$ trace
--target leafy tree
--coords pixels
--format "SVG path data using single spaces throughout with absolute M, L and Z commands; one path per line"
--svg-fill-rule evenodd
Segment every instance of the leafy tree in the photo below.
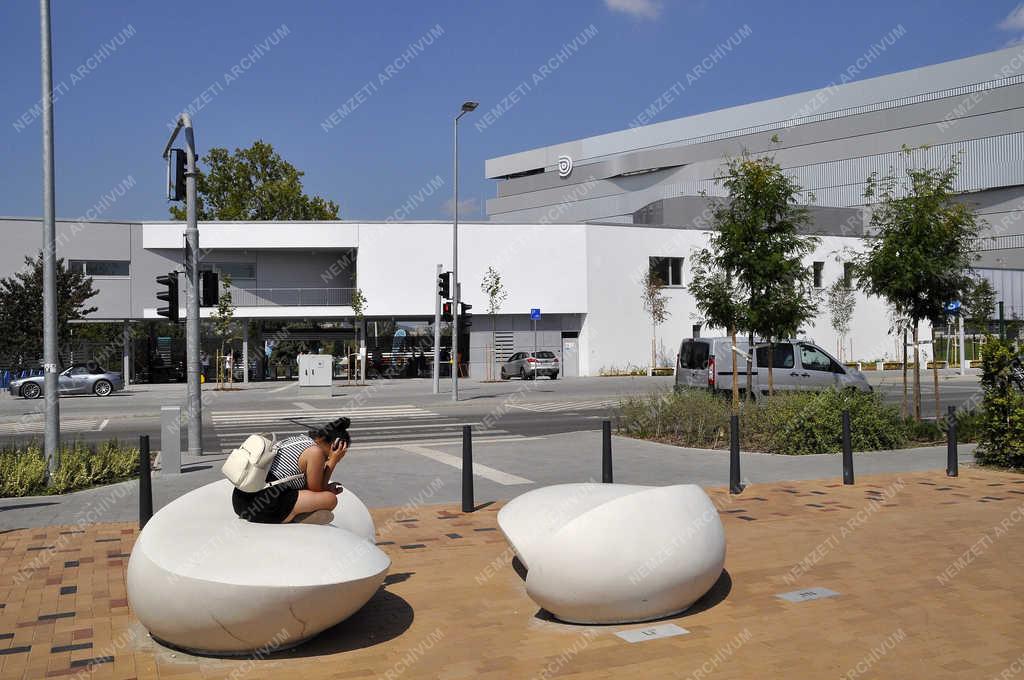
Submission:
M 1019 348 L 1015 347 L 1013 342 L 990 337 L 982 349 L 982 374 L 981 383 L 983 391 L 982 412 L 982 427 L 976 455 L 980 463 L 1015 468 L 1024 468 L 1024 394 L 1014 383 L 1012 371 L 1021 364 L 1018 358 Z
M 945 318 L 945 303 L 961 298 L 970 285 L 970 271 L 974 256 L 970 248 L 979 231 L 977 219 L 969 207 L 955 200 L 954 188 L 959 168 L 959 156 L 953 156 L 948 165 L 935 169 L 913 163 L 913 149 L 903 147 L 908 163 L 902 174 L 893 169 L 883 178 L 874 173 L 868 178 L 865 198 L 877 201 L 872 210 L 871 225 L 876 233 L 857 257 L 858 285 L 865 293 L 882 297 L 910 321 L 914 350 L 914 417 L 920 420 L 920 380 L 919 323 L 923 320 L 932 322 L 934 345 L 934 327 Z M 938 371 L 936 362 L 934 369 L 936 417 L 941 418 Z
M 503 284 L 500 273 L 490 265 L 481 283 L 481 291 L 488 297 L 488 313 L 491 317 L 492 323 L 492 340 L 491 344 L 494 355 L 493 361 L 497 363 L 496 342 L 496 320 L 495 316 L 501 308 L 507 298 L 508 294 Z
M 696 307 L 705 325 L 726 329 L 735 349 L 738 330 L 747 326 L 748 309 L 742 288 L 737 284 L 734 272 L 729 266 L 729 259 L 723 251 L 723 246 L 729 242 L 728 236 L 720 222 L 717 230 L 711 237 L 711 247 L 696 252 L 692 258 L 691 279 L 688 290 L 695 299 Z M 737 351 L 733 348 L 732 357 L 732 406 L 734 414 L 739 412 L 739 389 Z
M 650 316 L 652 327 L 651 352 L 651 360 L 648 375 L 653 375 L 657 360 L 656 349 L 656 332 L 657 326 L 664 322 L 671 314 L 667 307 L 668 300 L 663 291 L 665 283 L 655 272 L 649 269 L 641 281 L 641 298 L 644 311 Z
M 365 317 L 365 311 L 367 304 L 367 300 L 364 294 L 360 288 L 356 288 L 352 294 L 351 306 L 354 312 L 354 324 L 357 334 L 357 338 L 361 348 L 364 341 L 362 330 Z M 360 365 L 361 369 L 360 380 L 365 383 L 366 360 L 361 357 Z M 349 374 L 351 377 L 351 370 Z
M 216 309 L 211 314 L 211 320 L 213 324 L 215 334 L 220 340 L 220 355 L 225 358 L 225 345 L 230 343 L 236 336 L 236 325 L 234 319 L 235 306 L 233 303 L 231 291 L 232 280 L 229 275 L 221 274 L 220 279 L 221 290 Z M 229 383 L 233 382 L 234 367 L 232 360 L 227 379 Z M 224 376 L 220 366 L 218 366 L 219 381 L 223 387 Z M 224 369 L 228 368 L 226 359 Z
M 843 358 L 843 350 L 845 350 L 845 340 L 850 330 L 850 325 L 856 301 L 854 289 L 849 286 L 843 278 L 839 278 L 827 289 L 826 302 L 830 317 L 831 325 L 839 337 L 840 349 L 840 358 Z
M 233 154 L 223 147 L 213 147 L 201 160 L 209 169 L 199 172 L 197 179 L 197 215 L 199 220 L 242 220 L 261 221 L 284 220 L 339 220 L 338 204 L 315 195 L 311 197 L 303 193 L 302 178 L 304 174 L 280 156 L 269 143 L 258 140 L 251 147 L 244 149 L 236 148 Z M 185 206 L 170 207 L 172 218 L 183 221 L 186 216 Z
M 996 301 L 996 293 L 988 279 L 981 278 L 970 282 L 963 294 L 961 312 L 965 321 L 975 333 L 979 328 L 983 332 L 987 332 L 989 321 L 995 313 Z
M 41 251 L 35 258 L 25 257 L 24 266 L 12 276 L 0 279 L 0 337 L 3 341 L 3 352 L 7 362 L 19 367 L 33 366 L 42 355 L 43 339 L 43 304 L 42 279 L 43 257 Z M 86 307 L 86 303 L 97 294 L 91 278 L 79 271 L 69 271 L 62 258 L 56 261 L 58 347 L 66 347 L 70 338 L 70 322 L 81 320 L 96 311 L 97 307 Z

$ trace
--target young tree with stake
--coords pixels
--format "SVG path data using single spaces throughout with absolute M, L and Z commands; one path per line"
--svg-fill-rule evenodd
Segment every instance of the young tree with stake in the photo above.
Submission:
M 671 314 L 667 307 L 668 300 L 663 291 L 665 283 L 654 271 L 648 269 L 641 282 L 642 289 L 641 293 L 643 309 L 650 316 L 652 325 L 651 352 L 651 358 L 648 376 L 653 375 L 656 364 L 656 332 L 657 326 L 664 322 Z
M 489 377 L 493 379 L 493 364 L 497 363 L 496 340 L 496 317 L 508 295 L 502 281 L 501 274 L 490 265 L 481 283 L 481 291 L 488 297 L 488 310 L 492 323 L 492 340 L 491 344 L 493 357 L 489 367 Z

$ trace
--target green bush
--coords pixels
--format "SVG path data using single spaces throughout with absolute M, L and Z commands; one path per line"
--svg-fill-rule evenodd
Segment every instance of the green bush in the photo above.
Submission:
M 979 445 L 975 454 L 978 463 L 1014 468 L 1024 468 L 1024 396 L 1011 379 L 1011 370 L 1017 360 L 1017 349 L 1012 342 L 989 337 L 982 350 L 982 376 L 981 381 L 983 393 L 981 431 L 978 438 Z
M 138 463 L 138 449 L 121 445 L 116 439 L 96 445 L 87 445 L 79 441 L 62 447 L 59 466 L 50 477 L 48 486 L 46 479 L 46 463 L 44 455 L 38 444 L 34 443 L 19 448 L 13 447 L 0 450 L 0 497 L 14 497 L 45 494 L 60 494 L 129 479 L 136 476 Z
M 657 394 L 646 396 L 628 397 L 621 402 L 617 423 L 618 430 L 624 434 L 637 438 L 658 440 L 685 446 L 716 448 L 728 441 L 729 407 L 722 398 L 707 391 L 689 390 L 677 393 Z

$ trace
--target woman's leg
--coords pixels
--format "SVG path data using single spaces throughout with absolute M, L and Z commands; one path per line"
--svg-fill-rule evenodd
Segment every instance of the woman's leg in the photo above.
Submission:
M 282 523 L 289 523 L 298 515 L 306 513 L 310 513 L 319 510 L 325 510 L 332 511 L 337 505 L 337 497 L 332 491 L 324 491 L 316 492 L 308 490 L 300 490 L 295 504 L 290 514 L 284 519 Z

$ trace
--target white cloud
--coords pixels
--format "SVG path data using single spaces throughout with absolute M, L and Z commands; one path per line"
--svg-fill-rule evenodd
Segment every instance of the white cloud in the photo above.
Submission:
M 650 19 L 657 18 L 660 14 L 662 8 L 661 3 L 657 0 L 604 0 L 608 9 L 625 13 L 637 18 Z
M 460 218 L 475 216 L 479 214 L 480 210 L 479 201 L 475 198 L 470 198 L 459 201 L 459 214 Z M 450 217 L 453 216 L 453 201 L 450 197 L 444 203 L 442 208 L 445 215 Z
M 1014 9 L 997 25 L 999 29 L 1011 31 L 1024 30 L 1024 3 L 1021 3 Z

